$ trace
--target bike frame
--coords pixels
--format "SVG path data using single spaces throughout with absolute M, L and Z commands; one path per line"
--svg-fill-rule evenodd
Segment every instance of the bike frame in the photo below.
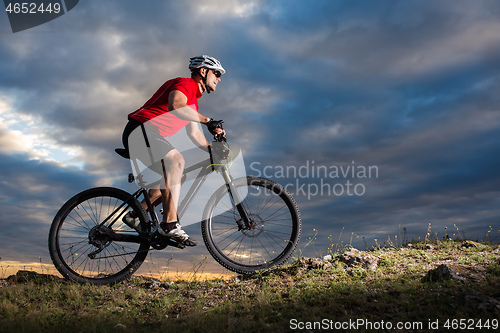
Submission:
M 189 173 L 200 169 L 199 173 L 194 182 L 189 189 L 186 195 L 178 207 L 178 216 L 182 217 L 207 178 L 213 171 L 220 172 L 222 176 L 232 199 L 240 215 L 241 219 L 238 223 L 240 229 L 245 229 L 250 228 L 251 222 L 234 185 L 232 177 L 228 169 L 225 165 L 217 165 L 213 163 L 213 153 L 210 145 L 209 150 L 210 158 L 200 162 L 184 170 L 183 176 Z M 99 226 L 103 226 L 108 222 L 109 216 L 114 216 L 118 211 L 123 210 L 123 214 L 128 207 L 124 208 L 125 204 L 133 198 L 137 199 L 142 195 L 147 205 L 151 223 L 153 228 L 150 234 L 157 230 L 159 223 L 154 207 L 148 196 L 147 189 L 140 184 L 144 184 L 139 173 L 139 180 L 140 188 L 135 192 L 121 205 L 102 222 Z M 117 233 L 109 230 L 108 234 L 112 240 L 128 242 L 138 242 L 141 236 L 128 235 Z M 112 221 L 110 225 L 111 226 L 117 221 Z

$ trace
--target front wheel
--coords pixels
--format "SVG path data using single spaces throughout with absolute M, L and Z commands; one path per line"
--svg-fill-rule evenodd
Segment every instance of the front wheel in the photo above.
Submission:
M 301 237 L 301 217 L 297 204 L 291 195 L 279 184 L 268 179 L 250 176 L 233 180 L 234 186 L 238 192 L 251 223 L 249 227 L 242 227 L 243 223 L 236 206 L 229 191 L 228 186 L 224 185 L 215 192 L 207 203 L 204 213 L 202 225 L 202 234 L 207 248 L 216 261 L 225 267 L 237 273 L 250 274 L 260 270 L 283 264 L 293 253 Z
M 128 278 L 138 269 L 147 256 L 150 244 L 147 238 L 141 237 L 138 232 L 122 222 L 122 218 L 127 212 L 132 210 L 139 217 L 142 231 L 148 232 L 149 228 L 142 205 L 130 194 L 120 189 L 105 187 L 88 189 L 76 195 L 67 202 L 59 211 L 54 218 L 49 234 L 49 251 L 53 262 L 58 271 L 66 278 L 83 283 L 102 284 L 111 284 L 119 282 Z

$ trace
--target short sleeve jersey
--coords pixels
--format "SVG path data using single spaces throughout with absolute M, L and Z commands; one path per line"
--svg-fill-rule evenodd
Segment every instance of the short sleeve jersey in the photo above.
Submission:
M 198 83 L 193 78 L 175 78 L 164 83 L 155 93 L 142 107 L 128 115 L 128 119 L 132 119 L 138 121 L 155 130 L 164 137 L 172 136 L 185 126 L 191 121 L 181 119 L 168 111 L 168 96 L 172 91 L 177 90 L 183 93 L 187 98 L 187 105 L 198 112 L 198 100 L 202 95 L 199 89 Z

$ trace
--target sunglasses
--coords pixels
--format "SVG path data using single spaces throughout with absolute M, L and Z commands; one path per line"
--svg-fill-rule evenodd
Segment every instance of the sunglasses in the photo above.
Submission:
M 217 77 L 215 78 L 219 78 L 223 75 L 222 74 L 220 71 L 216 70 L 212 70 L 213 74 Z

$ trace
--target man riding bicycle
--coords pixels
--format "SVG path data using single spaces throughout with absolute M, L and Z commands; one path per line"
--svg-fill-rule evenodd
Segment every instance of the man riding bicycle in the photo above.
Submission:
M 155 171 L 163 175 L 165 186 L 149 189 L 148 194 L 150 201 L 155 206 L 161 203 L 164 209 L 163 218 L 158 230 L 161 235 L 173 239 L 186 246 L 194 246 L 198 244 L 182 230 L 177 215 L 177 210 L 180 194 L 181 183 L 185 162 L 182 154 L 169 143 L 167 139 L 185 127 L 186 133 L 194 144 L 208 152 L 209 143 L 200 129 L 198 123 L 205 124 L 212 135 L 225 135 L 224 131 L 219 127 L 222 121 L 216 121 L 198 112 L 198 100 L 205 91 L 209 93 L 216 90 L 217 85 L 225 71 L 220 62 L 215 58 L 204 55 L 190 58 L 189 68 L 191 72 L 191 78 L 175 78 L 164 83 L 156 92 L 142 107 L 128 115 L 128 122 L 124 130 L 122 139 L 125 149 L 129 151 L 129 135 L 140 126 L 144 133 L 147 126 L 148 134 L 146 139 L 149 147 L 161 152 L 162 160 Z M 132 212 L 128 212 L 122 220 L 125 224 L 140 231 L 140 221 Z M 142 204 L 146 211 L 147 205 L 144 200 Z

